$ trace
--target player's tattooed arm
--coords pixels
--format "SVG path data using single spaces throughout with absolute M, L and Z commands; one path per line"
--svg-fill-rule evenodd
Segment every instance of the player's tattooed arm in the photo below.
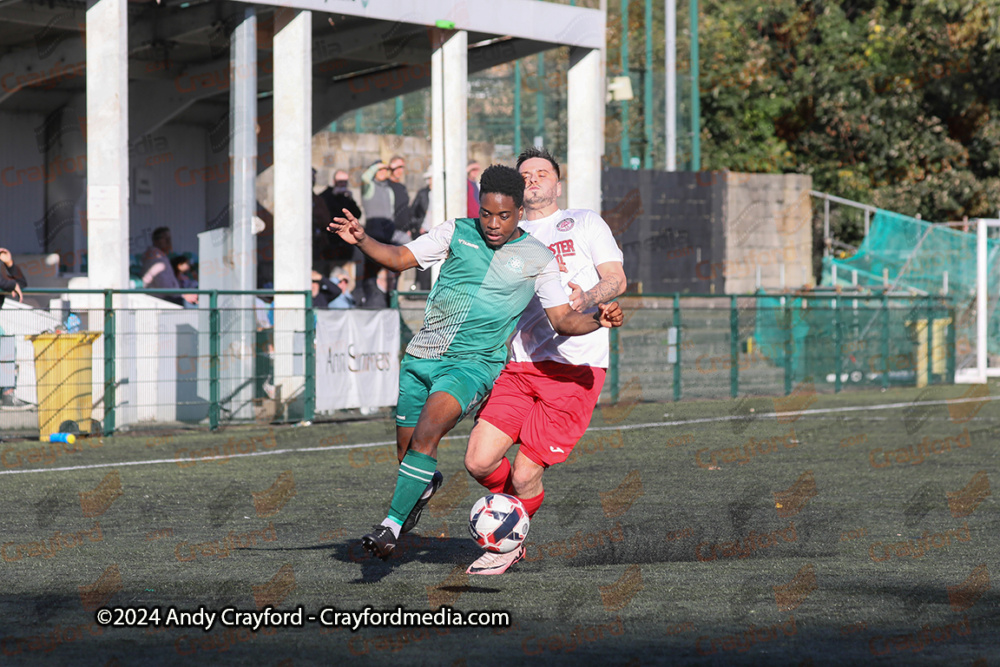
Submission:
M 576 284 L 570 283 L 573 292 L 570 298 L 571 306 L 578 311 L 584 311 L 600 303 L 607 303 L 624 292 L 626 285 L 626 279 L 621 262 L 608 262 L 596 266 L 601 279 L 594 287 L 586 292 L 582 291 Z

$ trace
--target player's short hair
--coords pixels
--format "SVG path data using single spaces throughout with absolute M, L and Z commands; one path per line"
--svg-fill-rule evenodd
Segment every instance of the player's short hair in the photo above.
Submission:
M 492 165 L 482 172 L 480 183 L 480 196 L 490 193 L 510 196 L 514 200 L 515 207 L 519 208 L 523 205 L 524 187 L 524 180 L 516 170 L 510 167 L 502 165 Z
M 516 169 L 519 171 L 522 164 L 529 159 L 538 158 L 544 159 L 550 162 L 557 176 L 557 179 L 561 179 L 560 166 L 556 159 L 547 149 L 531 146 L 520 153 L 516 163 Z

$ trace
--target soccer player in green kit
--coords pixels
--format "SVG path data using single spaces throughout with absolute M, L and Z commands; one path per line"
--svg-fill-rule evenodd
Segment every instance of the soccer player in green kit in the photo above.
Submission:
M 600 304 L 596 313 L 583 314 L 573 310 L 561 285 L 558 264 L 549 248 L 517 227 L 523 213 L 524 180 L 516 170 L 495 164 L 483 172 L 480 185 L 480 219 L 464 218 L 449 220 L 405 246 L 386 245 L 369 238 L 350 212 L 333 219 L 328 229 L 375 261 L 396 272 L 419 266 L 422 270 L 443 259 L 439 277 L 428 299 L 423 325 L 408 346 L 400 368 L 396 423 L 399 466 L 396 486 L 387 518 L 361 539 L 365 549 L 385 560 L 392 556 L 398 535 L 414 527 L 423 507 L 440 485 L 443 475 L 436 471 L 438 442 L 487 395 L 508 358 L 506 344 L 520 315 L 536 293 L 555 331 L 562 335 L 583 335 L 604 327 L 621 326 L 624 317 L 617 303 Z

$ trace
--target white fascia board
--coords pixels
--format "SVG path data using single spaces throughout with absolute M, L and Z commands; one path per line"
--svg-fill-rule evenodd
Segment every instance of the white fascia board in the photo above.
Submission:
M 412 0 L 258 0 L 252 4 L 298 9 L 329 14 L 338 14 L 421 25 L 433 26 L 440 20 L 453 22 L 456 30 L 521 38 L 559 45 L 598 49 L 605 47 L 605 16 L 598 10 L 533 0 L 421 0 L 417 3 Z

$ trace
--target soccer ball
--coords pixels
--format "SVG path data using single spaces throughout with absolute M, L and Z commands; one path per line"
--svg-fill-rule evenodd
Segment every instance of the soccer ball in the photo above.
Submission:
M 528 532 L 530 523 L 527 511 L 519 499 L 505 494 L 490 494 L 478 500 L 474 505 L 470 513 L 469 528 L 472 538 L 486 551 L 497 553 L 509 553 L 518 547 L 524 540 Z

